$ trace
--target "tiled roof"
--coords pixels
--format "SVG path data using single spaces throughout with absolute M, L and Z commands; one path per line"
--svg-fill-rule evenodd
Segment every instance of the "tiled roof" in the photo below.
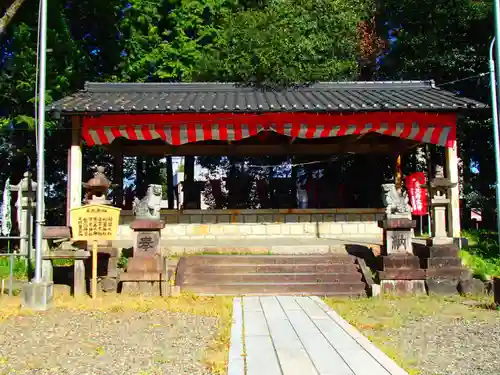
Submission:
M 326 82 L 292 89 L 267 91 L 250 87 L 244 87 L 230 83 L 86 83 L 84 89 L 49 106 L 47 110 L 67 114 L 75 113 L 174 112 L 214 112 L 235 111 L 246 112 L 265 111 L 356 112 L 388 110 L 402 111 L 406 110 L 419 111 L 457 111 L 469 108 L 487 108 L 487 105 L 435 87 L 432 81 L 386 81 L 384 82 Z

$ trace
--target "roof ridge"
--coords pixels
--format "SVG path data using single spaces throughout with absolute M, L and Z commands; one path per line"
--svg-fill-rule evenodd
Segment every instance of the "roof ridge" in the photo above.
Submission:
M 141 91 L 175 91 L 175 89 L 200 89 L 208 88 L 212 90 L 228 89 L 235 90 L 246 90 L 250 91 L 261 90 L 265 90 L 265 88 L 261 88 L 236 82 L 174 82 L 170 83 L 154 82 L 139 83 L 131 82 L 85 82 L 84 91 L 90 92 Z M 345 89 L 343 88 L 356 89 L 387 88 L 435 88 L 434 80 L 404 80 L 396 81 L 392 81 L 322 81 L 309 84 L 298 84 L 294 86 L 286 88 L 278 88 L 271 91 L 291 91 L 301 89 Z

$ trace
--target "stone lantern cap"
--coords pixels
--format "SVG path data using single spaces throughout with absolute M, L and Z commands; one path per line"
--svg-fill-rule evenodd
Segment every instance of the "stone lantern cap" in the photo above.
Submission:
M 447 178 L 444 177 L 444 174 L 443 169 L 440 165 L 436 167 L 436 172 L 435 176 L 430 182 L 431 187 L 437 189 L 446 189 L 454 187 L 458 184 L 457 183 L 452 182 Z
M 104 175 L 105 169 L 103 166 L 98 166 L 96 171 L 93 176 L 87 183 L 83 183 L 83 187 L 87 190 L 95 193 L 99 193 L 103 194 L 111 187 L 111 183 L 108 178 Z

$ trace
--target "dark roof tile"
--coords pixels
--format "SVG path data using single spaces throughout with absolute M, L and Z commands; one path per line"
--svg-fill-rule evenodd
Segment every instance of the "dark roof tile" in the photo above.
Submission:
M 132 112 L 202 112 L 245 111 L 251 112 L 260 111 L 331 111 L 335 112 L 387 110 L 452 111 L 468 108 L 487 108 L 486 104 L 462 97 L 454 93 L 435 87 L 432 81 L 379 81 L 377 82 L 327 82 L 283 90 L 265 90 L 228 83 L 86 83 L 84 89 L 53 103 L 47 109 L 65 114 L 77 113 Z

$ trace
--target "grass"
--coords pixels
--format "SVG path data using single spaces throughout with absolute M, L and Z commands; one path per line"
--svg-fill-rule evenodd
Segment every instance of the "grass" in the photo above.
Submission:
M 393 330 L 397 330 L 405 326 L 407 322 L 419 320 L 426 317 L 439 315 L 443 319 L 475 319 L 486 320 L 495 316 L 496 312 L 478 307 L 471 307 L 461 303 L 465 300 L 461 297 L 424 297 L 399 297 L 368 298 L 353 300 L 343 299 L 345 300 L 325 299 L 325 302 L 335 310 L 345 319 L 371 340 L 371 341 L 411 375 L 417 375 L 421 373 L 417 366 L 416 358 L 403 357 L 397 342 L 392 341 L 388 339 L 387 332 Z M 483 302 L 483 306 L 492 306 L 492 298 L 477 299 L 478 304 Z
M 111 312 L 132 311 L 145 312 L 155 310 L 164 310 L 202 316 L 214 317 L 218 318 L 218 332 L 205 352 L 202 360 L 205 366 L 215 375 L 226 375 L 232 316 L 232 297 L 206 297 L 184 294 L 177 297 L 162 298 L 158 297 L 146 297 L 116 294 L 100 296 L 94 300 L 88 297 L 74 298 L 66 294 L 55 293 L 54 308 L 69 311 L 107 311 Z M 0 321 L 16 315 L 29 315 L 35 312 L 20 309 L 20 299 L 16 297 L 2 297 L 0 305 Z M 96 355 L 102 355 L 102 348 L 96 348 Z M 144 374 L 150 374 L 147 370 Z
M 493 277 L 500 277 L 500 249 L 498 245 L 498 238 L 496 232 L 481 230 L 475 230 L 473 231 L 466 231 L 462 234 L 467 238 L 469 242 L 468 246 L 462 249 L 460 253 L 462 261 L 467 267 L 471 268 L 475 276 L 483 280 L 487 280 Z
M 15 257 L 14 262 L 13 273 L 14 279 L 21 280 L 27 280 L 27 270 L 26 259 L 19 257 Z M 10 265 L 10 257 L 0 257 L 0 279 L 8 279 L 10 271 L 9 269 Z

